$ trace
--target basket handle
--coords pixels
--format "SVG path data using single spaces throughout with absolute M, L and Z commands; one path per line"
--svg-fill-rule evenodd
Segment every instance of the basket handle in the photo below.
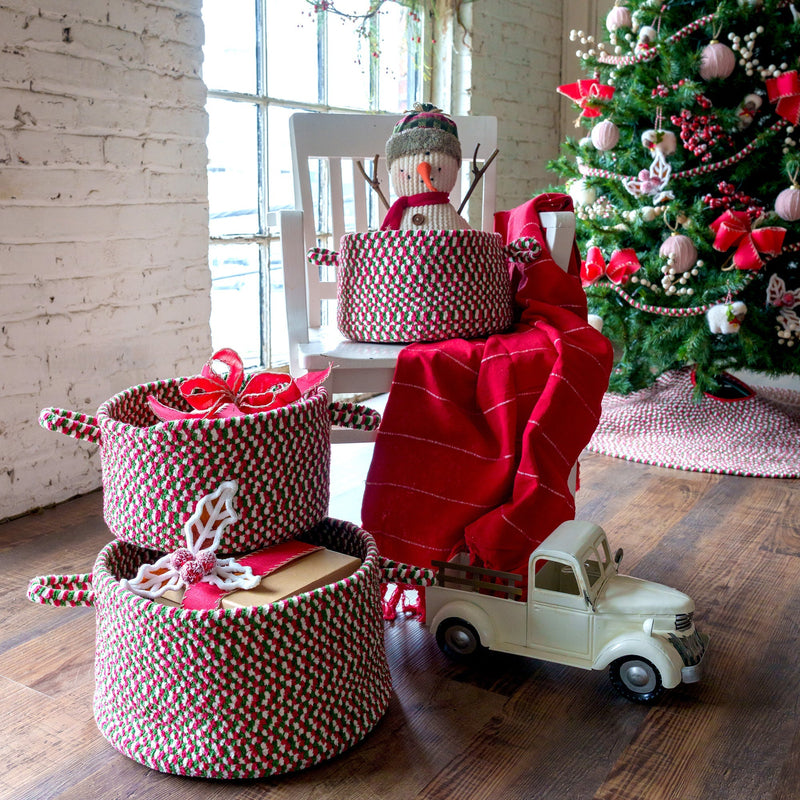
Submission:
M 339 255 L 337 251 L 333 251 L 323 248 L 312 248 L 307 251 L 306 257 L 309 262 L 320 266 L 336 266 L 338 263 L 338 259 Z
M 331 421 L 334 426 L 352 429 L 370 431 L 377 430 L 381 421 L 381 416 L 378 411 L 360 404 L 340 402 L 330 403 L 329 410 Z
M 27 592 L 27 597 L 31 602 L 58 607 L 63 606 L 94 606 L 95 592 L 92 586 L 92 573 L 70 575 L 53 575 L 37 576 L 30 581 Z
M 380 555 L 378 562 L 381 583 L 423 587 L 435 584 L 436 570 L 431 568 L 423 568 L 394 561 Z
M 86 440 L 90 442 L 100 444 L 102 433 L 97 417 L 59 408 L 46 408 L 40 412 L 39 423 L 42 427 L 55 432 L 59 432 L 77 439 Z

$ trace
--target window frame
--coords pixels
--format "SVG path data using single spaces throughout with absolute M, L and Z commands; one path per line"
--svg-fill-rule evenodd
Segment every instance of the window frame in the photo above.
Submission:
M 273 96 L 269 92 L 267 49 L 269 45 L 267 17 L 267 0 L 253 0 L 255 31 L 256 88 L 254 94 L 207 86 L 207 102 L 215 100 L 246 103 L 255 106 L 257 131 L 257 160 L 258 180 L 257 209 L 258 229 L 256 233 L 209 234 L 209 250 L 218 246 L 250 244 L 258 247 L 259 364 L 248 364 L 249 368 L 288 369 L 288 357 L 276 358 L 272 334 L 274 315 L 282 312 L 282 304 L 274 303 L 271 282 L 275 250 L 279 241 L 278 231 L 269 225 L 270 204 L 269 188 L 269 112 L 274 108 L 295 111 L 309 111 L 325 113 L 400 112 L 396 109 L 381 108 L 380 87 L 380 56 L 369 58 L 369 108 L 356 105 L 349 107 L 328 103 L 328 29 L 330 22 L 328 13 L 317 13 L 309 24 L 315 24 L 318 57 L 323 68 L 318 68 L 318 102 Z M 408 55 L 409 95 L 424 99 L 425 93 L 430 91 L 430 81 L 425 78 L 425 64 L 431 63 L 432 45 L 431 26 L 420 21 L 422 35 L 419 42 L 410 42 Z M 374 32 L 380 23 L 377 15 L 368 21 Z M 326 237 L 327 231 L 320 231 L 321 238 Z M 413 53 L 410 47 L 414 44 L 418 45 Z

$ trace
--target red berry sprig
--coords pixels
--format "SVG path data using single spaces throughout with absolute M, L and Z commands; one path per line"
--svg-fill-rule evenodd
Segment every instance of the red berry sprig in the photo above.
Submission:
M 730 147 L 734 145 L 733 139 L 726 133 L 713 114 L 695 116 L 685 108 L 679 115 L 673 115 L 671 119 L 672 123 L 680 127 L 680 137 L 684 147 L 703 162 L 707 162 L 714 157 L 713 150 L 716 146 Z
M 737 191 L 734 185 L 726 181 L 722 181 L 716 186 L 721 195 L 717 197 L 709 193 L 703 196 L 701 200 L 711 208 L 728 210 L 735 208 L 746 212 L 752 222 L 765 212 L 765 207 L 759 200 L 748 195 L 741 191 Z

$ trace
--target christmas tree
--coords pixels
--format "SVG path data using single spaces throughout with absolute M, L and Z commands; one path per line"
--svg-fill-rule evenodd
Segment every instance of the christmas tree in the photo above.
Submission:
M 728 369 L 746 369 L 774 374 L 800 373 L 800 157 L 795 136 L 800 114 L 799 52 L 800 14 L 789 0 L 639 0 L 618 0 L 606 18 L 606 32 L 602 43 L 578 31 L 572 33 L 587 78 L 558 89 L 575 101 L 584 138 L 567 138 L 561 157 L 550 165 L 564 178 L 575 201 L 583 279 L 591 312 L 616 347 L 617 361 L 609 389 L 625 394 L 649 385 L 666 370 L 693 365 L 698 392 L 720 393 L 720 375 Z

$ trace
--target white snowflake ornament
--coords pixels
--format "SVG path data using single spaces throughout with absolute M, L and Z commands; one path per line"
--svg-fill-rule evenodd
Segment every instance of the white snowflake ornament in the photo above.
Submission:
M 788 290 L 783 279 L 776 274 L 770 276 L 767 291 L 767 300 L 768 304 L 779 309 L 777 319 L 781 327 L 779 331 L 779 339 L 790 340 L 793 335 L 800 335 L 800 317 L 795 309 L 800 307 L 800 288 Z

